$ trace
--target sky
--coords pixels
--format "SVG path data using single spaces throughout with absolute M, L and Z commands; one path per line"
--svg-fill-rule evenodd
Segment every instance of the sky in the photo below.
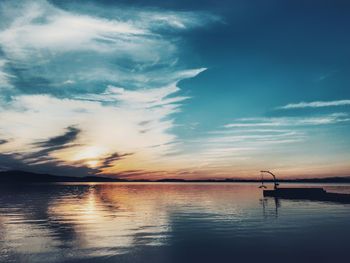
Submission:
M 22 170 L 60 175 L 80 176 L 93 175 L 135 179 L 183 178 L 188 179 L 231 178 L 256 178 L 261 170 L 271 170 L 284 178 L 328 177 L 350 175 L 350 40 L 350 3 L 343 1 L 240 0 L 206 1 L 185 0 L 115 1 L 0 1 L 0 170 Z

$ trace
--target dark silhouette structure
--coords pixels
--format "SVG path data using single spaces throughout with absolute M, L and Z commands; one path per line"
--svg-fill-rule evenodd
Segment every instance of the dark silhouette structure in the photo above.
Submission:
M 279 184 L 276 176 L 272 172 L 268 171 L 261 171 L 262 174 L 265 173 L 272 175 L 274 184 L 274 190 L 263 190 L 264 197 L 271 197 L 289 199 L 303 199 L 319 201 L 327 201 L 345 203 L 350 203 L 350 194 L 336 193 L 330 193 L 326 191 L 322 188 L 309 187 L 297 188 L 278 188 Z M 262 187 L 263 185 L 263 176 L 262 178 Z
M 262 184 L 263 182 L 263 174 L 265 173 L 270 174 L 273 178 L 274 185 L 274 189 L 278 189 L 277 188 L 279 184 L 277 181 L 276 177 L 272 172 L 268 171 L 261 170 L 263 171 L 261 171 L 262 177 Z

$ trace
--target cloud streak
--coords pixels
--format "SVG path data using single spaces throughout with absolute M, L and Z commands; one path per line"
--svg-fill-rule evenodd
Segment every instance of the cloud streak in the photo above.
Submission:
M 42 148 L 54 148 L 59 147 L 66 146 L 77 139 L 77 137 L 80 132 L 80 130 L 72 126 L 70 126 L 66 128 L 66 132 L 62 135 L 60 135 L 50 138 L 47 140 L 34 143 L 35 146 Z
M 322 137 L 327 132 L 333 129 L 336 124 L 342 124 L 346 125 L 350 123 L 350 116 L 346 113 L 333 113 L 331 114 L 315 114 L 308 116 L 261 117 L 241 118 L 235 120 L 223 126 L 219 129 L 210 131 L 195 139 L 190 139 L 184 143 L 184 150 L 176 153 L 174 159 L 185 164 L 187 176 L 193 177 L 207 175 L 221 177 L 230 177 L 233 173 L 242 175 L 246 173 L 254 174 L 254 171 L 271 164 L 289 167 L 297 162 L 302 162 L 301 159 L 306 158 L 304 152 L 299 151 L 303 148 L 307 155 L 308 150 L 305 150 L 305 145 L 313 145 L 309 148 L 315 148 L 322 147 L 322 143 L 318 143 L 314 145 L 313 139 L 318 136 Z M 324 158 L 320 155 L 320 159 Z
M 291 104 L 288 104 L 284 106 L 279 107 L 276 109 L 294 109 L 311 108 L 330 107 L 342 106 L 346 106 L 350 105 L 350 100 L 338 100 L 334 101 L 321 101 L 307 102 L 303 102 Z
M 65 130 L 64 134 L 52 137 L 44 141 L 35 142 L 32 144 L 35 150 L 33 152 L 22 155 L 22 159 L 28 164 L 51 162 L 53 161 L 55 162 L 60 161 L 55 159 L 52 155 L 54 152 L 73 147 L 78 146 L 74 142 L 77 138 L 81 130 L 78 129 L 72 126 L 68 126 Z
M 317 116 L 305 117 L 287 117 L 265 118 L 248 118 L 238 119 L 236 122 L 224 125 L 227 128 L 233 128 L 237 127 L 241 128 L 248 127 L 270 127 L 293 126 L 307 126 L 324 125 L 340 123 L 345 122 L 350 122 L 350 116 L 346 113 L 333 113 L 333 114 Z
M 11 83 L 11 78 L 13 78 L 14 77 L 10 74 L 6 72 L 6 65 L 8 62 L 7 60 L 3 59 L 2 60 L 0 56 L 0 92 L 2 89 L 9 88 L 12 86 Z

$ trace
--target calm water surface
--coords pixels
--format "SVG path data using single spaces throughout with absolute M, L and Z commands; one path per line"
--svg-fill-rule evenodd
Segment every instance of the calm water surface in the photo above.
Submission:
M 278 200 L 271 198 L 262 198 L 261 190 L 254 184 L 164 184 L 141 184 L 110 183 L 106 184 L 50 184 L 19 186 L 0 186 L 0 262 L 175 262 L 350 262 L 350 205 L 310 201 Z M 324 188 L 330 191 L 350 193 L 350 186 L 329 185 Z

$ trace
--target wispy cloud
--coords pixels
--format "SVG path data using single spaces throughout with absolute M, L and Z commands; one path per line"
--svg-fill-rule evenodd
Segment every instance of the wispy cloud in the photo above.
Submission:
M 25 163 L 29 164 L 29 163 L 33 164 L 51 162 L 58 162 L 53 158 L 52 153 L 68 148 L 78 146 L 74 142 L 78 136 L 81 131 L 75 127 L 71 126 L 66 128 L 65 132 L 63 134 L 46 139 L 48 140 L 35 142 L 31 145 L 33 145 L 33 152 L 24 154 L 20 157 Z
M 306 117 L 286 117 L 264 118 L 249 118 L 237 119 L 235 122 L 225 125 L 226 128 L 241 127 L 239 128 L 248 127 L 269 127 L 292 126 L 304 126 L 323 125 L 332 124 L 350 121 L 350 116 L 346 113 L 334 113 L 332 114 L 325 115 Z
M 61 9 L 45 1 L 21 2 L 14 4 L 9 1 L 3 4 L 0 13 L 4 25 L 0 32 L 0 44 L 3 55 L 6 59 L 2 64 L 9 62 L 9 67 L 2 71 L 0 63 L 0 82 L 14 84 L 14 88 L 26 93 L 37 93 L 39 89 L 43 93 L 68 96 L 72 93 L 100 93 L 104 88 L 100 85 L 112 84 L 127 88 L 152 88 L 162 86 L 186 78 L 186 74 L 193 75 L 188 69 L 184 70 L 179 61 L 180 50 L 177 32 L 201 26 L 213 20 L 211 15 L 193 12 L 178 12 L 163 10 L 142 10 L 114 7 L 113 17 L 100 17 L 93 14 L 80 14 L 78 8 L 75 12 Z M 17 78 L 12 81 L 8 78 L 13 75 Z
M 18 163 L 19 159 L 35 167 L 39 165 L 51 167 L 55 164 L 67 167 L 89 167 L 89 171 L 112 173 L 127 170 L 153 170 L 152 164 L 162 157 L 176 150 L 178 140 L 174 132 L 176 113 L 180 113 L 182 103 L 190 97 L 183 95 L 177 83 L 183 79 L 195 77 L 206 68 L 188 69 L 180 60 L 181 49 L 178 32 L 193 29 L 215 20 L 214 16 L 201 12 L 179 12 L 166 10 L 122 8 L 115 6 L 109 15 L 98 15 L 94 12 L 81 12 L 81 8 L 71 8 L 63 9 L 47 1 L 31 1 L 5 2 L 0 5 L 0 49 L 0 85 L 9 87 L 0 95 L 0 129 L 2 138 L 8 142 L 1 145 L 3 156 L 10 163 Z
M 302 116 L 264 117 L 240 118 L 218 129 L 211 131 L 195 139 L 188 140 L 184 145 L 185 150 L 176 154 L 176 159 L 181 161 L 186 164 L 187 172 L 193 173 L 187 176 L 198 176 L 205 174 L 216 175 L 220 177 L 229 176 L 234 170 L 235 174 L 246 171 L 259 169 L 259 164 L 263 167 L 272 163 L 280 162 L 284 159 L 292 158 L 292 163 L 300 160 L 298 155 L 305 156 L 300 153 L 300 149 L 304 149 L 305 145 L 313 145 L 312 142 L 315 136 L 322 136 L 323 131 L 332 129 L 335 124 L 345 124 L 350 123 L 350 116 L 346 113 L 332 113 L 334 114 L 313 115 L 301 117 Z M 291 155 L 287 153 L 295 153 Z
M 44 141 L 35 142 L 34 145 L 41 148 L 54 148 L 54 150 L 57 146 L 59 147 L 66 146 L 77 139 L 77 137 L 80 132 L 80 130 L 72 126 L 68 127 L 67 126 L 65 133 L 61 135 L 56 136 Z
M 341 106 L 345 106 L 350 105 L 350 100 L 338 100 L 334 101 L 321 101 L 307 102 L 303 102 L 291 104 L 288 104 L 284 106 L 279 107 L 276 109 L 292 109 L 311 108 L 330 107 Z
M 51 158 L 63 160 L 66 164 L 85 161 L 87 165 L 98 166 L 102 158 L 106 158 L 117 151 L 123 153 L 136 152 L 129 158 L 135 158 L 135 163 L 140 167 L 146 168 L 146 163 L 168 153 L 177 145 L 172 142 L 176 141 L 176 137 L 171 131 L 174 126 L 172 115 L 178 112 L 182 101 L 188 98 L 175 95 L 180 89 L 174 84 L 169 86 L 157 89 L 146 89 L 133 91 L 112 87 L 108 88 L 105 93 L 99 95 L 89 94 L 78 98 L 62 99 L 47 95 L 25 95 L 13 97 L 12 101 L 2 106 L 0 120 L 2 132 L 5 138 L 17 138 L 6 144 L 9 152 L 22 152 L 24 147 L 29 151 L 36 153 L 36 146 L 44 147 L 54 143 L 63 142 L 74 137 L 76 145 L 75 147 L 64 147 L 48 152 Z M 71 128 L 62 135 L 57 136 L 58 131 L 73 126 L 77 128 Z M 76 129 L 79 129 L 79 137 L 77 137 Z M 111 168 L 109 164 L 104 168 Z M 24 130 L 18 127 L 25 127 Z
M 147 11 L 137 11 L 125 8 L 119 11 L 116 19 L 105 18 L 65 11 L 54 6 L 44 1 L 37 1 L 29 2 L 23 1 L 21 5 L 13 5 L 9 4 L 3 8 L 3 12 L 6 10 L 13 15 L 16 15 L 16 19 L 4 30 L 0 34 L 0 42 L 5 52 L 18 59 L 33 56 L 39 57 L 46 52 L 55 52 L 61 53 L 71 51 L 117 52 L 121 57 L 131 56 L 137 61 L 144 59 L 149 59 L 154 60 L 158 52 L 164 52 L 173 50 L 176 47 L 156 32 L 161 27 L 172 27 L 176 29 L 186 29 L 193 26 L 202 24 L 202 22 L 210 18 L 208 17 L 202 17 L 194 13 L 187 12 Z M 57 54 L 51 53 L 52 56 Z
M 0 58 L 0 90 L 11 87 L 11 79 L 14 76 L 6 72 L 5 67 L 6 69 L 6 65 L 8 62 L 7 60 L 3 59 Z
M 132 153 L 128 153 L 122 154 L 116 152 L 106 157 L 102 160 L 101 164 L 99 164 L 99 169 L 104 169 L 115 166 L 116 162 L 121 160 L 126 157 L 132 155 Z

